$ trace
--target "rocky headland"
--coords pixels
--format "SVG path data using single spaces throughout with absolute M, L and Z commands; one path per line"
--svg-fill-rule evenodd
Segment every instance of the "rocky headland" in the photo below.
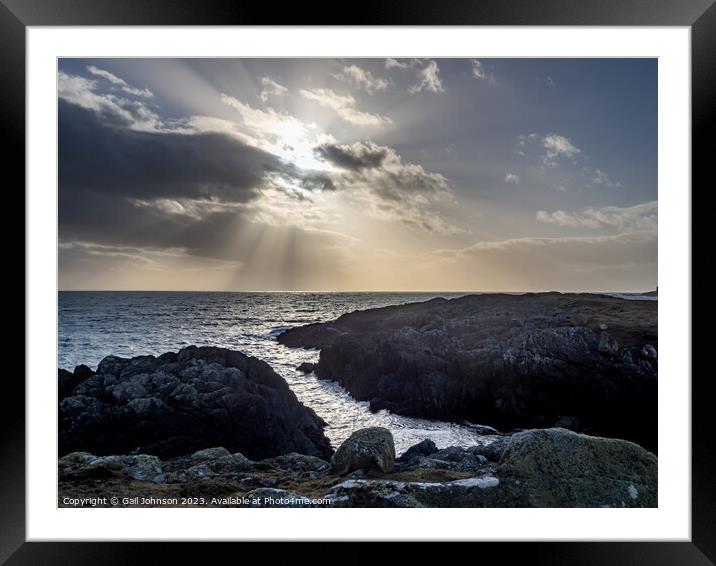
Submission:
M 472 295 L 450 300 L 442 299 L 349 313 L 332 322 L 307 325 L 289 330 L 277 337 L 280 343 L 290 347 L 321 349 L 319 363 L 302 369 L 341 383 L 357 400 L 369 401 L 372 410 L 386 409 L 404 415 L 460 422 L 467 421 L 490 425 L 503 430 L 539 427 L 562 427 L 593 435 L 630 440 L 653 451 L 657 451 L 657 391 L 658 351 L 657 301 L 639 301 L 593 294 L 530 293 L 521 295 L 500 294 Z

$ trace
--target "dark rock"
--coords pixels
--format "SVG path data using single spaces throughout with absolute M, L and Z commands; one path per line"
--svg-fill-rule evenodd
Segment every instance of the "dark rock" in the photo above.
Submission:
M 75 368 L 73 373 L 63 369 L 58 369 L 58 391 L 59 399 L 61 400 L 71 395 L 76 387 L 85 380 L 95 374 L 87 365 L 80 365 Z
M 74 371 L 74 375 L 79 381 L 83 381 L 85 379 L 92 376 L 95 372 L 86 365 L 82 364 L 75 367 Z
M 308 472 L 326 472 L 330 470 L 331 466 L 329 462 L 318 457 L 299 454 L 295 452 L 263 460 L 261 464 L 267 464 L 272 467 L 275 467 L 286 470 Z
M 506 436 L 502 436 L 496 438 L 490 442 L 482 445 L 473 446 L 469 450 L 474 454 L 484 456 L 489 462 L 499 462 L 506 448 L 509 443 L 510 437 Z
M 466 471 L 476 471 L 484 469 L 488 462 L 487 457 L 481 453 L 482 449 L 476 451 L 476 447 L 464 448 L 453 446 L 427 454 L 414 453 L 410 459 L 399 460 L 399 468 L 401 471 L 427 468 L 441 470 Z
M 298 371 L 305 373 L 310 373 L 314 371 L 315 371 L 316 364 L 307 362 L 302 362 L 297 368 Z
M 648 344 L 642 348 L 640 353 L 643 358 L 650 361 L 656 361 L 658 356 L 657 351 L 652 345 Z
M 430 456 L 429 461 L 446 462 L 454 465 L 449 469 L 470 470 L 476 470 L 482 468 L 487 462 L 487 458 L 481 454 L 476 453 L 467 448 L 452 446 L 438 451 Z
M 357 400 L 370 401 L 371 410 L 387 409 L 398 414 L 459 422 L 467 421 L 485 423 L 503 430 L 550 426 L 566 414 L 576 418 L 581 432 L 628 439 L 655 450 L 657 437 L 657 358 L 641 353 L 646 344 L 657 345 L 657 301 L 638 301 L 591 294 L 530 293 L 523 295 L 489 294 L 372 309 L 343 315 L 335 321 L 290 329 L 278 338 L 282 345 L 322 349 L 316 371 L 318 378 L 338 380 Z
M 438 451 L 438 449 L 435 444 L 431 439 L 424 439 L 423 441 L 408 448 L 397 460 L 401 462 L 408 462 L 417 458 L 430 455 Z
M 395 449 L 392 435 L 389 430 L 382 427 L 371 427 L 357 430 L 343 443 L 332 457 L 331 462 L 334 473 L 344 475 L 355 470 L 376 471 L 387 473 L 392 471 L 395 463 Z
M 73 394 L 60 400 L 59 447 L 61 455 L 82 450 L 100 455 L 138 453 L 153 454 L 164 459 L 193 453 L 204 448 L 223 446 L 227 453 L 239 452 L 255 460 L 292 452 L 298 452 L 327 459 L 333 454 L 328 439 L 323 435 L 324 422 L 311 410 L 299 402 L 284 380 L 265 362 L 235 351 L 217 348 L 191 346 L 176 353 L 127 359 L 110 356 L 101 361 L 96 372 L 74 387 Z

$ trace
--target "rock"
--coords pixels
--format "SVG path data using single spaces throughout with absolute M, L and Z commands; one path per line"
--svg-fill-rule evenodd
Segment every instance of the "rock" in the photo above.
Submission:
M 480 425 L 471 423 L 464 423 L 464 426 L 467 426 L 473 430 L 476 434 L 481 435 L 497 435 L 502 434 L 498 430 L 492 427 L 484 425 Z
M 70 453 L 59 460 L 59 474 L 61 479 L 69 477 L 80 478 L 107 478 L 115 476 L 123 476 L 130 479 L 159 483 L 163 482 L 164 478 L 161 460 L 154 456 L 144 454 L 123 456 L 113 455 L 99 457 L 95 455 L 86 453 Z
M 657 365 L 650 352 L 642 353 L 645 344 L 658 345 L 657 301 L 639 301 L 591 294 L 529 293 L 522 295 L 487 294 L 399 305 L 345 314 L 334 321 L 291 328 L 277 339 L 286 346 L 322 349 L 315 373 L 319 378 L 336 380 L 359 401 L 368 401 L 372 411 L 386 409 L 397 414 L 458 422 L 481 422 L 501 430 L 550 426 L 566 415 L 576 417 L 580 431 L 631 440 L 651 449 L 657 449 Z
M 316 364 L 307 362 L 302 362 L 297 368 L 298 371 L 305 373 L 310 373 L 315 371 Z
M 312 503 L 310 499 L 287 490 L 272 488 L 260 488 L 251 491 L 243 497 L 249 501 L 248 507 L 290 508 L 299 507 L 320 507 Z
M 219 461 L 223 463 L 227 463 L 234 467 L 238 469 L 249 469 L 253 466 L 253 462 L 249 459 L 244 456 L 240 453 L 235 453 L 230 456 L 230 459 L 222 458 Z
M 166 459 L 217 446 L 208 458 L 222 458 L 236 451 L 255 460 L 295 451 L 328 460 L 333 452 L 323 432 L 325 424 L 312 410 L 301 404 L 283 379 L 266 363 L 238 352 L 220 348 L 190 346 L 177 353 L 166 353 L 159 357 L 141 356 L 130 359 L 108 356 L 99 363 L 98 370 L 73 388 L 72 394 L 61 399 L 59 409 L 59 455 L 82 451 L 102 455 L 137 453 L 150 454 Z
M 192 480 L 200 480 L 212 478 L 214 474 L 210 466 L 204 463 L 192 466 L 186 470 L 187 477 Z
M 526 430 L 513 435 L 503 455 L 498 471 L 501 478 L 508 478 L 520 482 L 515 490 L 520 492 L 526 506 L 543 507 L 613 507 L 634 506 L 657 507 L 657 458 L 651 453 L 631 442 L 583 435 L 563 429 Z
M 328 472 L 331 466 L 328 461 L 312 456 L 299 454 L 295 452 L 263 460 L 261 464 L 267 464 L 273 467 L 277 467 L 283 469 L 295 471 Z
M 554 424 L 554 428 L 563 428 L 576 431 L 579 430 L 579 418 L 572 416 L 563 416 L 558 419 Z
M 92 376 L 95 372 L 86 365 L 82 364 L 75 367 L 74 371 L 74 375 L 80 382 Z
M 60 477 L 67 475 L 97 459 L 96 455 L 85 452 L 74 452 L 65 455 L 58 460 L 58 472 Z
M 325 497 L 330 500 L 333 507 L 487 507 L 498 506 L 501 494 L 497 488 L 501 483 L 496 477 L 485 475 L 476 477 L 446 482 L 403 482 L 380 480 L 347 480 L 333 487 Z
M 657 351 L 652 345 L 646 344 L 642 349 L 640 353 L 643 358 L 650 361 L 656 361 L 658 356 Z
M 217 447 L 213 448 L 208 448 L 197 451 L 191 455 L 193 461 L 199 462 L 203 462 L 209 460 L 215 460 L 226 457 L 231 457 L 230 452 L 226 448 L 222 447 Z
M 499 462 L 501 459 L 505 449 L 509 443 L 510 437 L 506 436 L 502 436 L 494 439 L 490 442 L 485 444 L 474 446 L 469 449 L 471 453 L 484 456 L 489 462 Z
M 355 470 L 376 471 L 387 473 L 393 471 L 395 460 L 395 449 L 392 435 L 389 430 L 381 427 L 372 427 L 357 430 L 342 444 L 333 456 L 331 460 L 333 471 L 340 476 Z
M 424 439 L 423 441 L 408 448 L 397 460 L 401 462 L 408 462 L 417 458 L 430 455 L 438 451 L 438 449 L 435 444 L 431 439 Z
M 75 368 L 73 373 L 63 369 L 58 369 L 58 391 L 59 399 L 61 400 L 71 395 L 76 387 L 81 383 L 93 375 L 95 374 L 87 365 L 80 365 Z
M 476 471 L 482 469 L 488 462 L 487 458 L 482 454 L 476 452 L 469 448 L 464 448 L 453 446 L 440 450 L 432 454 L 420 462 L 420 465 L 440 469 L 444 469 L 466 471 Z

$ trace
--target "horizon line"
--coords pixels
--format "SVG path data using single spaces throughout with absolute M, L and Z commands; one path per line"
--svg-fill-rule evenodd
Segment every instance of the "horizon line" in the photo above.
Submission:
M 286 293 L 302 294 L 307 293 L 340 294 L 373 293 L 427 294 L 434 293 L 467 294 L 471 293 L 488 294 L 521 294 L 530 293 L 541 294 L 545 293 L 578 294 L 602 294 L 609 293 L 632 294 L 642 294 L 656 292 L 657 288 L 644 291 L 607 290 L 596 291 L 592 290 L 462 290 L 238 290 L 170 289 L 58 289 L 57 292 L 96 292 L 157 293 L 261 293 L 270 294 Z

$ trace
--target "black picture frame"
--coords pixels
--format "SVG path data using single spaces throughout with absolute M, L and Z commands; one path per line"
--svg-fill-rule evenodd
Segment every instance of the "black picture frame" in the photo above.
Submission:
M 708 149 L 716 111 L 716 5 L 713 0 L 539 0 L 402 0 L 364 1 L 352 11 L 341 5 L 318 2 L 275 5 L 237 0 L 155 0 L 150 3 L 135 0 L 0 0 L 0 116 L 5 144 L 5 187 L 17 198 L 14 217 L 25 206 L 19 187 L 25 184 L 25 34 L 27 26 L 150 25 L 430 25 L 689 26 L 692 32 L 692 184 L 714 185 L 708 168 L 712 159 Z M 522 559 L 538 564 L 713 564 L 716 560 L 716 460 L 711 433 L 712 372 L 692 375 L 692 537 L 690 542 L 481 543 L 474 556 L 482 561 L 493 559 L 508 563 Z M 24 386 L 17 367 L 3 379 L 4 406 L 0 412 L 0 561 L 9 564 L 60 564 L 91 563 L 122 564 L 152 560 L 207 560 L 206 547 L 194 544 L 171 545 L 151 543 L 42 543 L 25 541 L 25 441 Z M 298 549 L 291 545 L 274 545 L 270 556 L 289 560 L 297 554 L 327 561 L 364 562 L 382 554 L 373 544 L 363 544 L 348 553 L 332 544 L 307 544 Z M 7 222 L 4 228 L 6 241 L 17 241 L 17 227 Z M 263 549 L 248 548 L 254 554 Z

